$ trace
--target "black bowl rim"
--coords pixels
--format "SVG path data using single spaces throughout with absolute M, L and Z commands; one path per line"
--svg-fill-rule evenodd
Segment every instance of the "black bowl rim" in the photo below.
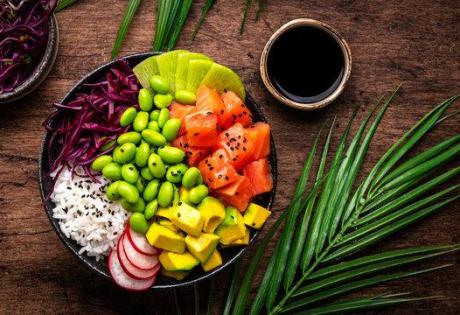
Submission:
M 93 260 L 96 258 L 87 256 L 83 257 L 84 254 L 79 254 L 77 250 L 71 247 L 69 243 L 76 243 L 71 239 L 67 238 L 60 229 L 58 221 L 52 217 L 52 209 L 48 209 L 46 202 L 46 197 L 43 180 L 46 175 L 43 172 L 43 164 L 45 160 L 46 152 L 46 146 L 49 135 L 49 132 L 45 132 L 42 142 L 38 161 L 39 167 L 38 173 L 39 179 L 39 186 L 42 203 L 44 209 L 50 222 L 59 238 L 64 244 L 87 268 L 109 280 L 111 277 L 103 271 L 89 263 L 87 260 Z M 259 232 L 255 230 L 247 246 L 242 246 L 234 256 L 230 258 L 220 266 L 213 270 L 204 274 L 198 278 L 165 285 L 154 285 L 149 289 L 156 290 L 178 288 L 185 287 L 202 282 L 210 278 L 231 266 L 237 259 L 241 257 L 248 247 L 253 244 Z M 273 205 L 276 193 L 277 179 L 277 158 L 273 135 L 271 132 L 270 136 L 271 140 L 270 157 L 271 172 L 273 177 L 273 189 L 270 193 L 267 208 L 271 209 Z M 94 75 L 103 70 L 113 65 L 118 60 L 113 60 L 104 64 L 89 72 L 72 87 L 66 94 L 60 102 L 64 104 L 82 84 Z M 132 58 L 150 57 L 151 56 L 161 54 L 161 52 L 141 52 L 124 56 L 118 59 L 128 60 Z M 267 122 L 266 118 L 259 106 L 255 102 L 248 92 L 245 99 L 254 105 L 253 107 L 263 122 Z
M 6 93 L 0 95 L 0 104 L 8 104 L 23 98 L 31 93 L 39 87 L 45 80 L 52 69 L 56 60 L 59 48 L 59 29 L 58 22 L 54 13 L 49 17 L 49 34 L 46 48 L 41 60 L 26 80 L 20 85 L 16 87 L 13 91 Z

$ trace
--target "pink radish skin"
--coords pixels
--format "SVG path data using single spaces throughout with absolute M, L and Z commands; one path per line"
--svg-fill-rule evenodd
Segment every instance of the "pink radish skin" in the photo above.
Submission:
M 117 252 L 118 258 L 123 269 L 129 276 L 135 279 L 142 280 L 148 279 L 152 277 L 156 276 L 160 268 L 160 264 L 157 264 L 153 269 L 149 270 L 143 270 L 136 267 L 130 263 L 126 256 L 125 251 L 123 245 L 122 238 L 127 236 L 122 236 L 118 241 L 117 248 Z
M 148 256 L 137 251 L 133 246 L 126 235 L 124 235 L 122 240 L 125 253 L 130 263 L 136 267 L 143 270 L 151 270 L 159 263 L 158 256 L 154 255 L 155 256 Z
M 108 263 L 108 267 L 113 280 L 120 287 L 127 290 L 132 291 L 143 291 L 149 289 L 154 283 L 156 279 L 156 276 L 148 279 L 142 280 L 138 280 L 130 277 L 123 269 L 118 258 L 116 251 L 113 250 L 109 256 Z
M 129 226 L 126 233 L 132 245 L 136 250 L 142 254 L 147 255 L 156 255 L 160 253 L 160 251 L 154 247 L 149 244 L 145 236 L 142 234 L 134 232 Z

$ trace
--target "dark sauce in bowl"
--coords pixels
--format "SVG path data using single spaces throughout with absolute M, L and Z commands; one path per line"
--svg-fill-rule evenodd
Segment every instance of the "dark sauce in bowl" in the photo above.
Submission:
M 268 77 L 276 89 L 287 98 L 300 103 L 312 103 L 320 101 L 324 99 L 334 92 L 341 83 L 344 73 L 345 63 L 345 59 L 343 51 L 336 38 L 326 31 L 322 29 L 312 26 L 305 25 L 293 28 L 280 35 L 274 42 L 268 55 L 267 62 Z

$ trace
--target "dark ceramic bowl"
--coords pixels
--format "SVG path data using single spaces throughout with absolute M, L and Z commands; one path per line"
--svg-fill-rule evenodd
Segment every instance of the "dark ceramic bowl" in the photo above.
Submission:
M 45 210 L 57 234 L 70 251 L 87 266 L 97 273 L 107 278 L 111 278 L 107 267 L 107 260 L 97 262 L 93 257 L 78 254 L 80 246 L 70 239 L 66 238 L 60 229 L 57 219 L 52 218 L 52 211 L 54 204 L 45 198 L 49 193 L 51 186 L 51 179 L 48 174 L 50 170 L 50 163 L 46 149 L 50 140 L 50 133 L 46 133 L 42 146 L 39 161 L 39 178 L 41 194 Z M 188 286 L 212 277 L 227 268 L 237 260 L 245 251 L 246 247 L 222 249 L 221 251 L 224 263 L 213 271 L 206 273 L 199 268 L 195 268 L 184 280 L 179 281 L 159 275 L 153 287 L 155 289 L 175 288 Z M 98 68 L 87 75 L 74 86 L 67 94 L 64 98 L 61 103 L 67 103 L 76 96 L 74 95 L 84 89 L 83 83 L 93 83 L 103 78 L 108 69 L 115 63 L 113 61 Z M 248 95 L 246 104 L 252 112 L 255 121 L 260 121 L 267 122 L 261 110 L 255 103 L 252 98 Z M 257 196 L 255 202 L 268 208 L 271 208 L 274 198 L 276 185 L 271 193 Z M 270 160 L 273 179 L 275 186 L 277 181 L 277 165 L 275 148 L 272 137 Z M 151 53 L 140 53 L 124 57 L 132 67 L 153 54 Z M 254 241 L 258 233 L 251 229 L 250 244 Z
M 59 37 L 59 33 L 57 21 L 54 14 L 50 17 L 49 24 L 49 33 L 47 46 L 41 61 L 26 80 L 12 91 L 7 93 L 0 94 L 0 104 L 12 102 L 24 97 L 33 91 L 46 79 L 54 64 L 57 56 Z

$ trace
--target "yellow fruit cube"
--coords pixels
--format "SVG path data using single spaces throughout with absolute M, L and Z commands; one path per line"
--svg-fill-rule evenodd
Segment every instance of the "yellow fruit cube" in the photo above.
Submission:
M 224 219 L 226 214 L 224 205 L 217 199 L 212 197 L 207 197 L 203 199 L 203 200 L 197 208 L 205 219 L 204 232 L 209 233 L 214 233 L 215 229 L 222 223 Z
M 163 268 L 161 268 L 161 274 L 167 277 L 176 279 L 176 280 L 180 281 L 184 279 L 189 273 L 188 271 L 169 271 Z
M 191 270 L 200 263 L 191 253 L 187 252 L 180 254 L 168 251 L 163 251 L 159 256 L 159 260 L 163 268 L 168 271 L 178 271 Z
M 260 229 L 263 225 L 269 216 L 270 216 L 271 212 L 265 208 L 258 205 L 254 203 L 250 203 L 244 215 L 244 223 L 248 226 L 255 229 Z
M 148 241 L 152 246 L 166 250 L 178 253 L 183 253 L 185 250 L 185 238 L 167 228 L 156 223 L 153 223 L 149 228 L 146 234 L 146 237 Z
M 212 234 L 202 233 L 199 237 L 195 237 L 190 235 L 185 236 L 185 241 L 187 249 L 202 263 L 207 261 L 210 256 L 217 246 L 219 241 L 219 236 Z
M 221 265 L 222 265 L 222 258 L 220 254 L 217 250 L 214 250 L 209 258 L 205 263 L 201 263 L 201 265 L 204 271 L 207 272 L 212 270 L 216 268 Z
M 224 245 L 228 245 L 235 241 L 244 237 L 245 236 L 246 228 L 244 224 L 244 220 L 242 216 L 238 210 L 230 207 L 226 209 L 226 216 L 224 220 L 220 226 L 216 229 L 216 233 L 220 238 L 220 243 Z
M 190 235 L 198 237 L 203 229 L 204 223 L 204 218 L 198 210 L 184 203 L 182 203 L 171 210 L 171 216 L 170 221 L 174 224 L 179 228 Z

